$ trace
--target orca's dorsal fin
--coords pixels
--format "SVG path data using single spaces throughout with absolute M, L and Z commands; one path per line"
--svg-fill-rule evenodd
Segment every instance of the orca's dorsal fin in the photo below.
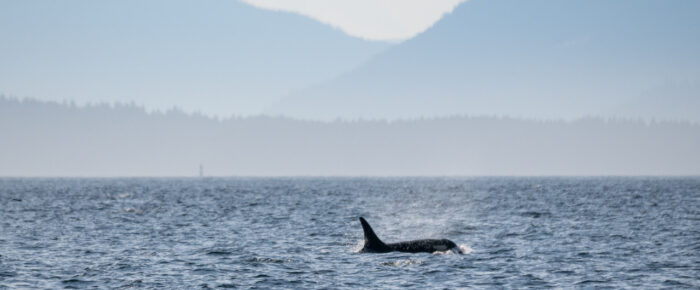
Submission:
M 364 218 L 360 217 L 360 221 L 362 225 L 364 233 L 364 245 L 361 251 L 364 252 L 381 252 L 388 251 L 389 247 L 380 240 L 374 232 L 372 228 Z

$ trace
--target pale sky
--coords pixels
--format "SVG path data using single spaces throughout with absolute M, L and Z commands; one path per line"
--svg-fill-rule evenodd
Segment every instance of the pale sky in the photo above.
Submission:
M 446 13 L 450 12 L 459 4 L 467 0 L 241 0 L 245 2 L 266 9 L 294 12 L 310 17 L 338 28 L 350 35 L 366 39 L 377 40 L 401 40 L 410 38 L 430 27 Z

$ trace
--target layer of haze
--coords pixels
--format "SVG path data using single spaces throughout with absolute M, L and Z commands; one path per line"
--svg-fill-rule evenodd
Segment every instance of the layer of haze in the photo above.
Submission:
M 361 176 L 434 175 L 700 175 L 700 124 L 620 120 L 582 119 L 574 122 L 552 121 L 547 122 L 504 118 L 481 117 L 477 118 L 459 117 L 408 121 L 314 122 L 268 117 L 238 118 L 219 121 L 199 115 L 190 115 L 177 111 L 148 114 L 140 108 L 128 105 L 77 107 L 72 105 L 0 99 L 0 176 L 196 176 L 201 163 L 207 176 L 346 175 Z

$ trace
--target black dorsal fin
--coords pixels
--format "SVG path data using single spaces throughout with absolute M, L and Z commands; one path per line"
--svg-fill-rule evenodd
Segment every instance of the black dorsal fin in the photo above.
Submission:
M 362 225 L 364 233 L 364 245 L 361 251 L 364 252 L 386 252 L 390 250 L 388 246 L 381 241 L 374 232 L 372 228 L 364 218 L 360 217 L 360 221 Z

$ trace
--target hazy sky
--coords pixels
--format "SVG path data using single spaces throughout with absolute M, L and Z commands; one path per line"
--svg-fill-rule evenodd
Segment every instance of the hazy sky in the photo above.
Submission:
M 397 40 L 410 38 L 427 29 L 441 18 L 445 13 L 449 13 L 459 4 L 467 0 L 332 0 L 243 0 L 243 1 L 262 8 L 287 11 L 299 13 L 339 28 L 350 35 L 367 39 L 378 40 Z

